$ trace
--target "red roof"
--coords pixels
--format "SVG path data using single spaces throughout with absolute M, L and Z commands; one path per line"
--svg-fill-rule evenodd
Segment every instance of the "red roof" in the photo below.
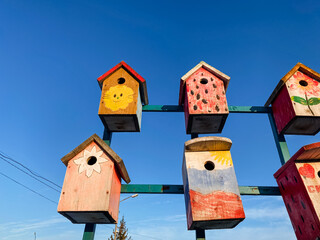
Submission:
M 141 76 L 126 63 L 123 61 L 121 61 L 121 62 L 112 68 L 102 75 L 97 79 L 99 84 L 100 88 L 102 88 L 103 83 L 105 79 L 117 70 L 122 67 L 134 78 L 139 82 L 140 90 L 141 94 L 142 102 L 147 105 L 148 103 L 148 98 L 147 94 L 146 83 L 145 79 Z

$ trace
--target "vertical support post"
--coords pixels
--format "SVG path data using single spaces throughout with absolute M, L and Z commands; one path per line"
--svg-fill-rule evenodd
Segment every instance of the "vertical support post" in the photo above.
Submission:
M 85 227 L 84 231 L 83 238 L 82 240 L 94 240 L 95 231 L 96 227 L 96 224 L 86 224 Z M 105 127 L 103 135 L 103 139 L 107 145 L 108 144 L 110 147 L 112 136 L 112 132 L 109 132 Z
M 191 139 L 198 138 L 198 133 L 192 133 L 191 135 Z
M 290 159 L 290 155 L 287 144 L 285 138 L 283 134 L 278 134 L 278 133 L 273 115 L 272 113 L 268 113 L 268 115 L 274 138 L 278 152 L 280 159 L 281 164 L 283 165 Z
M 82 240 L 94 240 L 95 231 L 96 227 L 96 224 L 86 224 L 85 227 L 83 236 Z
M 205 240 L 205 230 L 201 229 L 196 229 L 196 240 Z

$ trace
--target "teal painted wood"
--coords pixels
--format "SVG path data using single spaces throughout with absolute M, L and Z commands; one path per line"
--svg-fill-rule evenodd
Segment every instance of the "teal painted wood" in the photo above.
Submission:
M 112 137 L 112 132 L 110 132 L 106 129 L 104 129 L 103 138 L 104 142 L 108 145 L 110 146 Z
M 269 113 L 271 112 L 271 108 L 270 107 L 250 106 L 228 106 L 230 114 L 231 113 Z M 183 112 L 183 107 L 179 105 L 146 105 L 142 107 L 143 111 L 144 112 Z
M 205 230 L 199 229 L 197 229 L 196 232 L 196 240 L 205 240 Z
M 82 240 L 93 240 L 94 238 L 96 226 L 96 224 L 86 224 L 85 227 L 83 236 Z
M 283 165 L 290 159 L 290 155 L 287 144 L 285 138 L 283 134 L 278 134 L 274 118 L 272 113 L 269 113 L 268 115 L 274 138 L 278 152 L 281 164 Z
M 121 193 L 128 193 L 151 194 L 182 194 L 184 193 L 183 189 L 183 185 L 171 185 L 151 184 L 122 184 L 121 189 Z M 257 195 L 272 196 L 276 196 L 280 195 L 280 192 L 278 187 L 266 186 L 239 186 L 240 194 L 243 195 Z

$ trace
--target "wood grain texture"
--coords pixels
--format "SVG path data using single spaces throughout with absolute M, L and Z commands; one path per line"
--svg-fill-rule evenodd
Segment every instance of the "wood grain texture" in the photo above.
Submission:
M 186 131 L 188 134 L 193 133 L 217 133 L 221 132 L 229 112 L 226 97 L 224 81 L 202 67 L 193 72 L 185 81 L 184 91 L 185 97 L 181 100 L 184 100 L 184 106 L 186 125 Z
M 297 63 L 280 81 L 268 99 L 264 106 L 266 107 L 270 105 L 274 100 L 283 86 L 292 76 L 292 75 L 298 71 L 302 72 L 303 73 L 320 82 L 320 74 L 316 72 L 310 68 L 301 63 Z
M 115 162 L 117 167 L 118 167 L 121 177 L 123 178 L 126 183 L 128 183 L 131 181 L 123 161 L 98 135 L 94 134 L 93 135 L 69 153 L 62 158 L 61 160 L 68 168 L 68 164 L 70 160 L 80 153 L 89 145 L 93 142 L 95 142 L 105 153 L 107 155 Z
M 68 215 L 69 219 L 76 223 L 106 223 L 115 222 L 117 219 L 118 204 L 114 202 L 120 199 L 120 190 L 121 186 L 120 177 L 115 168 L 115 161 L 95 142 L 93 141 L 88 145 L 84 149 L 74 156 L 68 161 L 67 169 L 58 206 L 58 212 L 63 213 L 64 216 Z M 84 155 L 84 151 L 92 152 L 93 148 L 104 153 L 100 156 L 107 161 L 101 163 L 95 163 L 92 167 L 97 164 L 100 164 L 100 172 L 94 171 L 89 177 L 87 174 L 91 167 L 87 165 L 87 169 L 81 172 L 81 165 L 77 164 L 77 159 L 82 159 Z
M 128 64 L 123 61 L 121 61 L 121 62 L 112 68 L 104 74 L 97 79 L 100 87 L 101 89 L 105 80 L 112 74 L 120 68 L 122 68 L 126 70 L 129 74 L 139 82 L 140 90 L 142 94 L 141 98 L 142 102 L 146 105 L 148 104 L 148 99 L 146 83 L 145 79 L 138 74 L 135 70 L 131 68 Z
M 215 137 L 205 137 L 191 140 L 185 143 L 185 150 L 182 170 L 187 219 L 188 230 L 199 228 L 204 229 L 210 229 L 231 228 L 235 226 L 245 218 L 241 199 L 230 152 L 231 140 L 225 138 Z M 208 143 L 204 143 L 207 139 Z M 223 151 L 220 149 L 226 149 Z
M 211 137 L 201 137 L 189 140 L 190 141 L 185 142 L 185 151 L 190 152 L 188 151 L 193 151 L 197 152 L 202 151 L 227 151 L 231 149 L 232 142 L 230 139 L 223 137 L 213 137 L 209 136 Z
M 230 77 L 211 66 L 203 61 L 200 62 L 200 63 L 186 73 L 181 79 L 180 84 L 179 101 L 179 105 L 182 105 L 184 101 L 185 93 L 185 89 L 186 81 L 187 79 L 201 68 L 202 68 L 206 70 L 223 81 L 225 90 L 226 92 L 230 79 Z
M 284 201 L 298 240 L 316 239 L 316 237 L 320 236 L 320 204 L 320 142 L 307 145 L 298 150 L 295 155 L 274 174 Z

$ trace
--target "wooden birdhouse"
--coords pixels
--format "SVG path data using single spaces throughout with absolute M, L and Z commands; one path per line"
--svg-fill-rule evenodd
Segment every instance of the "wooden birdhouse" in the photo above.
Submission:
M 121 158 L 102 140 L 95 134 L 88 139 L 60 160 L 67 166 L 67 169 L 58 206 L 58 212 L 67 218 L 73 223 L 113 223 L 117 222 L 119 209 L 119 205 L 121 185 L 121 177 L 126 183 L 130 183 L 130 179 L 124 164 Z
M 272 109 L 278 132 L 284 134 L 309 135 L 314 135 L 319 132 L 320 128 L 320 75 L 316 72 L 299 62 L 295 67 L 288 72 L 281 80 L 265 104 L 266 107 L 272 104 Z
M 141 128 L 142 104 L 148 105 L 148 98 L 147 94 L 146 81 L 127 64 L 123 61 L 98 78 L 99 85 L 102 89 L 99 111 L 99 116 L 105 127 L 111 132 L 139 132 Z
M 185 143 L 184 152 L 184 157 L 182 169 L 183 180 L 185 201 L 186 206 L 187 224 L 189 230 L 200 229 L 216 229 L 233 228 L 242 221 L 245 217 L 239 190 L 230 152 L 232 143 L 230 139 L 219 137 L 203 137 L 190 140 Z
M 229 113 L 226 97 L 226 92 L 230 78 L 226 75 L 203 61 L 202 61 L 181 78 L 179 98 L 179 105 L 183 105 L 185 114 L 186 130 L 187 134 L 194 133 L 221 133 L 227 117 Z
M 320 158 L 320 142 L 312 144 L 303 147 L 287 162 L 274 174 L 277 182 L 295 232 L 296 236 L 298 240 L 315 240 L 320 239 Z

